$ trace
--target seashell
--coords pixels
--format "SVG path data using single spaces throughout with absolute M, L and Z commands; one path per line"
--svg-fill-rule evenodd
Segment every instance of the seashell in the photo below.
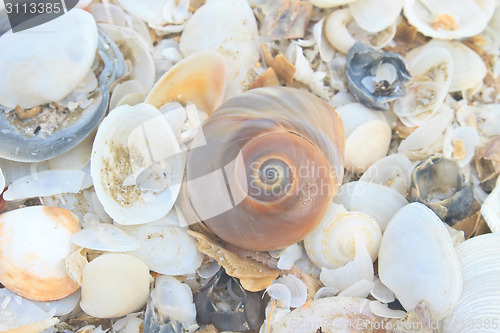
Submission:
M 36 177 L 29 175 L 15 180 L 9 185 L 8 189 L 4 192 L 3 197 L 5 200 L 10 201 L 42 196 L 48 196 L 63 193 L 77 193 L 82 189 L 82 185 L 85 175 L 84 171 L 78 170 L 45 170 L 37 173 Z
M 387 45 L 393 38 L 396 32 L 396 27 L 395 23 L 390 25 L 381 31 L 373 33 L 366 30 L 359 26 L 354 19 L 349 8 L 342 8 L 334 11 L 326 18 L 325 25 L 325 34 L 327 39 L 333 47 L 343 53 L 347 54 L 350 48 L 358 41 L 362 42 L 376 49 L 379 49 Z
M 333 199 L 335 203 L 343 205 L 349 211 L 357 211 L 362 212 L 372 217 L 377 223 L 383 232 L 395 213 L 401 208 L 409 203 L 401 194 L 394 190 L 382 185 L 361 181 L 354 181 L 345 184 L 340 187 L 337 194 Z
M 118 3 L 128 12 L 147 22 L 151 26 L 159 25 L 159 26 L 182 23 L 187 17 L 189 4 L 188 0 L 177 1 L 173 0 L 154 0 L 142 1 L 140 4 L 132 0 L 118 0 Z
M 270 286 L 266 288 L 266 292 L 270 297 L 270 298 L 278 301 L 283 302 L 285 308 L 295 308 L 303 306 L 307 299 L 307 288 L 305 284 L 299 279 L 295 275 L 287 274 L 280 278 L 275 280 Z
M 500 231 L 500 177 L 497 177 L 496 185 L 492 191 L 488 196 L 481 207 L 481 213 L 492 232 L 496 233 Z
M 408 85 L 408 91 L 407 95 L 395 101 L 393 105 L 393 110 L 403 123 L 405 125 L 410 127 L 419 126 L 436 114 L 443 103 L 450 87 L 453 74 L 453 58 L 451 54 L 447 49 L 440 47 L 429 47 L 425 46 L 414 49 L 408 53 L 406 57 L 409 69 L 415 80 Z
M 310 260 L 319 267 L 332 268 L 337 268 L 342 266 L 355 259 L 356 245 L 361 242 L 368 251 L 373 262 L 376 259 L 380 242 L 382 235 L 380 228 L 375 220 L 366 214 L 359 212 L 348 211 L 341 205 L 331 203 L 325 215 L 318 226 L 308 235 L 304 238 L 304 246 Z
M 0 166 L 0 189 L 2 192 L 2 194 L 6 186 L 5 179 L 3 172 Z
M 197 245 L 198 250 L 209 257 L 216 260 L 219 265 L 223 267 L 227 274 L 238 279 L 245 290 L 256 292 L 266 289 L 279 275 L 279 271 L 271 268 L 265 265 L 247 257 L 243 257 L 237 254 L 225 249 L 208 238 L 207 236 L 197 232 L 189 231 L 188 232 L 191 236 L 195 237 L 198 242 Z
M 227 101 L 204 123 L 202 130 L 194 140 L 192 146 L 200 148 L 190 150 L 187 162 L 187 180 L 185 187 L 190 202 L 184 208 L 184 216 L 191 216 L 190 211 L 194 211 L 198 216 L 190 224 L 202 221 L 218 236 L 228 243 L 251 250 L 271 250 L 280 249 L 298 242 L 314 229 L 324 215 L 331 197 L 340 184 L 343 173 L 342 159 L 343 155 L 343 127 L 340 119 L 332 107 L 312 94 L 291 88 L 272 87 L 255 89 L 244 93 Z M 226 181 L 222 172 L 222 167 L 226 174 Z M 232 199 L 228 196 L 230 187 Z M 287 233 L 281 231 L 286 227 Z
M 302 258 L 303 252 L 303 251 L 302 247 L 297 244 L 295 244 L 286 248 L 280 253 L 279 258 L 277 265 L 277 268 L 281 270 L 288 270 L 292 269 L 293 265 L 298 259 Z
M 465 180 L 465 176 L 457 163 L 453 160 L 445 158 L 441 154 L 431 156 L 426 160 L 418 164 L 413 171 L 409 194 L 410 201 L 417 201 L 423 203 L 434 211 L 440 218 L 449 220 L 453 218 L 459 220 L 465 217 L 472 205 L 473 197 L 472 186 Z
M 197 292 L 193 296 L 196 307 L 198 324 L 212 325 L 219 331 L 234 331 L 241 332 L 251 330 L 255 330 L 262 325 L 265 315 L 265 304 L 263 300 L 263 292 L 249 292 L 242 288 L 237 279 L 231 278 L 221 269 L 208 283 Z M 220 308 L 223 302 L 218 301 L 222 298 L 224 300 L 232 300 L 233 305 L 229 304 L 225 304 L 226 310 Z
M 60 299 L 72 293 L 79 288 L 78 284 L 71 279 L 64 268 L 63 259 L 71 252 L 71 244 L 70 239 L 71 235 L 78 231 L 78 219 L 69 211 L 63 208 L 42 206 L 31 206 L 10 211 L 0 215 L 0 248 L 2 255 L 0 259 L 0 281 L 3 285 L 17 294 L 29 299 L 47 301 Z
M 141 261 L 135 257 L 127 254 L 110 253 L 101 256 L 93 260 L 84 268 L 83 272 L 81 288 L 81 298 L 80 307 L 88 315 L 99 318 L 112 318 L 124 316 L 124 315 L 138 310 L 145 305 L 149 295 L 150 276 L 148 267 Z
M 500 295 L 499 291 L 500 285 L 498 278 L 497 278 L 500 273 L 500 249 L 499 245 L 500 235 L 497 233 L 489 233 L 487 234 L 474 237 L 457 246 L 456 251 L 463 277 L 463 291 L 458 303 L 447 317 L 442 321 L 441 332 L 448 333 L 455 333 L 470 332 L 480 323 L 484 326 L 483 330 L 495 331 L 495 325 L 500 319 L 500 312 L 498 306 Z M 490 323 L 492 325 L 489 329 L 486 323 Z
M 404 196 L 408 193 L 411 177 L 411 173 L 413 166 L 410 160 L 404 154 L 392 154 L 376 161 L 362 175 L 359 180 L 384 185 L 397 191 Z
M 76 9 L 49 22 L 24 31 L 20 34 L 6 33 L 0 37 L 1 48 L 19 50 L 19 52 L 3 52 L 0 65 L 4 67 L 0 81 L 1 90 L 10 96 L 0 98 L 0 103 L 8 109 L 19 105 L 26 108 L 33 107 L 41 109 L 40 117 L 50 112 L 60 112 L 39 104 L 51 102 L 63 103 L 62 98 L 79 100 L 83 98 L 84 102 L 78 104 L 82 109 L 76 119 L 74 112 L 69 112 L 71 119 L 61 117 L 48 122 L 35 116 L 32 123 L 22 121 L 13 113 L 0 112 L 0 121 L 4 130 L 0 132 L 0 157 L 18 161 L 42 161 L 66 152 L 78 144 L 96 128 L 107 110 L 108 100 L 108 89 L 115 79 L 122 76 L 125 68 L 121 54 L 116 45 L 100 28 L 96 28 L 95 22 L 91 15 L 80 9 Z M 105 65 L 99 76 L 99 87 L 94 96 L 88 98 L 89 90 L 80 90 L 90 76 L 95 78 L 91 69 L 96 53 L 96 46 L 100 61 Z M 32 85 L 20 79 L 28 70 Z M 58 36 L 56 44 L 53 36 Z M 70 100 L 64 103 L 74 103 Z M 11 84 L 18 81 L 18 85 Z
M 332 60 L 335 52 L 331 45 L 329 44 L 324 32 L 324 26 L 325 19 L 324 17 L 313 26 L 313 36 L 315 41 L 318 46 L 320 55 L 322 60 L 328 63 Z
M 378 0 L 358 0 L 353 2 L 349 3 L 349 8 L 353 17 L 360 26 L 364 29 L 371 32 L 378 32 L 383 30 L 395 23 L 403 8 L 404 0 L 386 0 L 382 1 Z
M 193 295 L 191 289 L 187 284 L 179 282 L 178 280 L 170 276 L 162 275 L 157 278 L 155 282 L 155 287 L 151 293 L 151 297 L 160 317 L 166 319 L 174 320 L 182 322 L 184 327 L 186 328 L 196 323 L 196 308 L 193 299 Z
M 378 110 L 388 110 L 388 102 L 406 95 L 404 85 L 411 80 L 411 76 L 406 67 L 404 60 L 399 54 L 391 52 L 379 53 L 373 49 L 357 41 L 348 51 L 346 61 L 346 78 L 350 91 L 361 103 L 370 108 Z
M 183 175 L 184 159 L 174 133 L 166 118 L 154 107 L 144 102 L 133 107 L 124 105 L 112 110 L 100 125 L 95 138 L 91 160 L 91 172 L 95 191 L 106 212 L 119 224 L 139 224 L 158 220 L 167 214 L 173 206 L 179 191 Z
M 3 305 L 2 313 L 2 320 L 0 326 L 0 331 L 15 332 L 41 332 L 50 327 L 58 323 L 59 319 L 55 318 L 53 311 L 47 312 L 43 310 L 32 302 L 13 293 L 5 287 L 0 290 L 0 301 Z
M 475 1 L 467 0 L 453 1 L 449 0 L 445 1 L 433 2 L 417 0 L 405 0 L 404 7 L 404 14 L 410 24 L 414 26 L 423 34 L 427 36 L 442 39 L 456 39 L 473 36 L 482 32 L 486 27 L 494 12 L 495 4 L 495 0 Z
M 247 1 L 243 0 L 232 0 L 223 2 L 217 1 L 208 1 L 196 11 L 186 24 L 180 40 L 180 49 L 186 57 L 202 51 L 217 51 L 224 57 L 228 65 L 226 97 L 230 97 L 242 91 L 249 85 L 248 78 L 250 72 L 259 58 L 258 29 L 255 17 Z
M 59 155 L 47 160 L 47 165 L 50 170 L 72 169 L 73 170 L 82 170 L 89 165 L 93 142 L 95 137 L 95 132 L 89 134 L 85 139 L 73 148 L 65 153 Z
M 72 243 L 83 248 L 92 249 L 100 251 L 119 252 L 123 252 L 137 250 L 141 244 L 117 227 L 111 224 L 101 223 L 97 226 L 83 229 L 71 236 Z
M 145 102 L 159 108 L 169 102 L 177 101 L 183 104 L 194 103 L 196 107 L 210 115 L 220 104 L 222 100 L 226 83 L 226 63 L 223 57 L 218 53 L 211 51 L 200 52 L 186 58 L 174 66 L 159 79 L 146 97 Z
M 307 333 L 314 333 L 319 331 L 330 332 L 366 332 L 366 328 L 376 323 L 380 324 L 380 318 L 376 316 L 370 311 L 369 300 L 362 298 L 337 296 L 318 299 L 311 302 L 308 307 L 297 308 L 287 315 L 279 322 L 273 325 L 272 333 Z
M 143 102 L 147 94 L 145 88 L 142 83 L 136 80 L 129 80 L 122 83 L 117 84 L 113 90 L 110 100 L 109 110 L 112 110 L 119 106 L 126 104 L 133 106 L 142 102 Z
M 192 236 L 188 235 L 187 230 L 178 226 L 172 225 L 167 220 L 173 219 L 172 215 L 168 215 L 164 218 L 157 221 L 135 226 L 125 226 L 121 229 L 123 230 L 140 244 L 139 248 L 129 253 L 140 259 L 153 271 L 161 274 L 178 275 L 192 274 L 199 268 L 203 260 L 203 256 L 197 249 L 195 240 Z
M 453 71 L 451 76 L 451 80 L 448 92 L 456 92 L 474 88 L 479 84 L 481 84 L 487 72 L 487 68 L 482 58 L 470 48 L 462 43 L 457 41 L 434 40 L 435 39 L 423 46 L 423 48 L 442 47 L 449 51 L 453 59 Z
M 145 40 L 136 31 L 131 28 L 104 23 L 101 23 L 100 26 L 112 39 L 116 43 L 120 46 L 126 56 L 126 59 L 132 62 L 131 72 L 126 76 L 130 79 L 138 81 L 141 83 L 146 91 L 149 91 L 155 82 L 155 66 L 152 54 L 152 44 L 150 40 Z
M 387 227 L 382 238 L 378 259 L 378 266 L 379 278 L 383 284 L 393 291 L 399 301 L 407 311 L 413 310 L 422 299 L 426 300 L 430 305 L 432 316 L 437 320 L 443 319 L 457 303 L 462 291 L 462 277 L 457 257 L 449 234 L 441 220 L 428 208 L 424 205 L 419 203 L 411 203 L 400 210 L 396 213 Z M 407 265 L 410 261 L 413 265 Z
M 290 39 L 296 39 L 303 38 L 313 10 L 313 5 L 307 2 L 290 2 L 286 0 L 279 0 L 281 1 L 264 2 L 257 7 L 262 14 L 262 21 L 260 25 L 260 36 L 265 37 L 269 37 L 273 40 Z
M 453 118 L 453 110 L 445 104 L 442 104 L 436 115 L 423 123 L 417 128 L 405 139 L 401 142 L 398 148 L 398 152 L 407 156 L 411 159 L 421 159 L 426 158 L 431 154 L 442 151 L 443 140 L 439 140 L 444 136 L 442 134 L 451 122 Z
M 55 316 L 63 316 L 68 314 L 72 312 L 77 307 L 79 303 L 81 298 L 81 293 L 79 288 L 78 290 L 71 294 L 59 300 L 47 302 L 31 301 L 34 304 L 46 312 L 49 313 L 55 312 Z M 24 298 L 22 302 L 26 301 Z
M 120 6 L 108 3 L 95 3 L 90 5 L 88 9 L 91 14 L 98 23 L 105 23 L 114 25 L 119 26 L 125 26 L 127 22 L 127 17 L 124 11 Z
M 443 153 L 444 157 L 457 161 L 460 167 L 464 167 L 470 163 L 475 154 L 475 148 L 480 144 L 480 138 L 478 132 L 475 127 L 462 126 L 448 130 L 445 136 L 445 141 L 443 145 Z

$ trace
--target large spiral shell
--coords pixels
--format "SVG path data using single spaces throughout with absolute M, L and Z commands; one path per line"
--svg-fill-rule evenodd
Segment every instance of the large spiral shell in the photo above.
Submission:
M 331 198 L 341 183 L 343 174 L 344 129 L 341 119 L 330 105 L 310 93 L 291 88 L 262 88 L 246 92 L 227 101 L 205 122 L 199 134 L 195 139 L 188 156 L 186 189 L 191 206 L 197 214 L 198 221 L 187 221 L 191 223 L 202 221 L 218 236 L 226 242 L 248 249 L 257 250 L 279 249 L 299 241 L 315 228 L 325 213 Z

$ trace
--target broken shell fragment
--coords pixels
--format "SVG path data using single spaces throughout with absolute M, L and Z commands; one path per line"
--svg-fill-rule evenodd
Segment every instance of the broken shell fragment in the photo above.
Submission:
M 406 92 L 404 86 L 412 78 L 406 67 L 405 61 L 399 54 L 392 52 L 378 53 L 373 49 L 357 41 L 349 50 L 346 60 L 346 78 L 350 91 L 361 103 L 370 108 L 378 110 L 388 110 L 388 102 L 404 96 Z
M 168 213 L 173 206 L 179 192 L 182 181 L 185 156 L 182 153 L 174 133 L 165 116 L 153 106 L 144 103 L 133 106 L 123 105 L 111 111 L 101 124 L 98 130 L 94 141 L 91 162 L 91 174 L 96 194 L 106 211 L 117 223 L 125 225 L 146 223 L 160 219 Z
M 411 201 L 417 201 L 423 203 L 434 211 L 443 220 L 460 219 L 464 218 L 472 205 L 473 199 L 473 195 L 472 186 L 465 180 L 465 176 L 456 161 L 446 158 L 439 154 L 430 157 L 416 166 L 412 173 L 409 195 Z
M 72 246 L 70 236 L 78 231 L 78 218 L 66 209 L 56 207 L 40 206 L 33 206 L 18 209 L 4 213 L 0 215 L 0 260 L 0 282 L 10 290 L 26 298 L 41 301 L 47 301 L 60 299 L 72 293 L 79 288 L 79 284 L 72 280 L 66 271 L 63 260 L 70 254 Z
M 433 317 L 438 320 L 443 319 L 458 301 L 462 291 L 462 277 L 456 253 L 449 234 L 445 226 L 436 214 L 424 205 L 419 203 L 411 203 L 397 212 L 387 227 L 382 238 L 378 260 L 378 266 L 379 278 L 383 284 L 393 291 L 399 301 L 407 311 L 413 310 L 422 299 L 429 302 Z
M 400 14 L 403 7 L 404 0 L 357 0 L 349 3 L 349 8 L 356 22 L 364 29 L 371 32 L 378 32 L 383 30 L 395 23 Z
M 81 294 L 82 299 L 80 305 L 83 311 L 89 315 L 99 318 L 113 318 L 122 316 L 139 309 L 145 305 L 149 296 L 150 276 L 148 267 L 141 261 L 135 257 L 127 254 L 121 254 L 109 253 L 101 256 L 93 260 L 84 268 L 82 277 Z

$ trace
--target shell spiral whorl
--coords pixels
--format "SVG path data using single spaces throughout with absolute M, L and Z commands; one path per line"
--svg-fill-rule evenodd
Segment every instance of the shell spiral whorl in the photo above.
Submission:
M 279 249 L 298 242 L 317 226 L 326 211 L 331 198 L 341 183 L 343 174 L 344 131 L 342 121 L 331 106 L 314 95 L 297 89 L 280 87 L 255 89 L 244 93 L 229 100 L 219 107 L 207 120 L 192 145 L 187 162 L 187 192 L 191 207 L 200 219 L 189 223 L 202 221 L 218 236 L 228 243 L 251 250 L 268 250 Z

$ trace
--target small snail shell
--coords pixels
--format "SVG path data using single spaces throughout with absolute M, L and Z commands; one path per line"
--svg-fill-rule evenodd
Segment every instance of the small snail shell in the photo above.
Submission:
M 228 243 L 251 250 L 271 250 L 283 248 L 301 240 L 318 225 L 326 211 L 331 198 L 342 181 L 343 173 L 344 129 L 341 119 L 330 105 L 312 94 L 297 89 L 280 87 L 255 89 L 234 97 L 223 104 L 207 119 L 198 135 L 194 140 L 188 156 L 186 187 L 191 206 L 198 216 L 199 221 L 187 221 L 191 223 L 202 221 L 219 237 Z

